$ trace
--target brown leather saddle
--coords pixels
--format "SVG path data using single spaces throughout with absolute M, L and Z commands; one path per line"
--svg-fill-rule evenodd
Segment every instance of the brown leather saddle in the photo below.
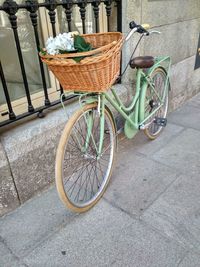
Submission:
M 131 60 L 130 63 L 130 67 L 133 68 L 149 68 L 153 66 L 155 62 L 153 57 L 151 56 L 139 56 L 141 57 L 136 57 Z

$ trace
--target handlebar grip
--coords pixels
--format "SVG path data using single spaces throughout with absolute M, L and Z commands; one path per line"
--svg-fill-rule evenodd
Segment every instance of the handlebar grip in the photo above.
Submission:
M 141 34 L 143 33 L 147 33 L 148 35 L 148 31 L 147 31 L 150 27 L 150 25 L 148 24 L 143 24 L 141 25 L 137 24 L 133 21 L 129 23 L 129 26 L 131 30 L 135 28 L 138 29 L 136 31 Z
M 129 27 L 131 30 L 138 26 L 134 21 L 132 21 L 129 23 Z

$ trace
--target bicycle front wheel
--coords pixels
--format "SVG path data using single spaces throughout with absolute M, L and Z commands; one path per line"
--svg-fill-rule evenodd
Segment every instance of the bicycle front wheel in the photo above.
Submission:
M 156 139 L 159 135 L 163 129 L 163 126 L 158 124 L 157 121 L 159 119 L 166 119 L 168 110 L 169 96 L 169 84 L 167 88 L 166 87 L 166 82 L 167 76 L 166 72 L 163 68 L 159 67 L 160 68 L 155 69 L 151 75 L 151 78 L 154 86 L 154 90 L 150 85 L 147 86 L 145 100 L 145 109 L 144 113 L 146 117 L 150 116 L 148 120 L 146 121 L 145 125 L 148 125 L 144 132 L 147 137 L 152 140 Z M 160 106 L 162 107 L 160 107 L 154 114 L 153 112 L 154 110 Z M 161 99 L 163 101 L 162 106 L 161 103 Z M 151 113 L 153 113 L 153 115 L 151 117 Z
M 57 190 L 61 200 L 67 207 L 76 212 L 85 212 L 95 205 L 102 196 L 109 182 L 113 166 L 116 146 L 116 130 L 115 125 L 109 111 L 105 108 L 104 117 L 105 115 L 104 131 L 104 135 L 101 155 L 98 155 L 98 149 L 100 138 L 100 117 L 97 110 L 97 104 L 93 103 L 85 106 L 79 110 L 71 117 L 66 126 L 60 140 L 57 151 L 55 171 L 56 175 L 56 182 Z M 90 122 L 90 130 L 88 126 L 88 121 Z

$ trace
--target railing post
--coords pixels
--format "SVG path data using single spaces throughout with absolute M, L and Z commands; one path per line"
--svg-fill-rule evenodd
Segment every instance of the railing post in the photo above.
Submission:
M 92 2 L 92 3 L 94 14 L 95 19 L 96 33 L 100 32 L 99 31 L 99 6 L 101 2 L 100 0 L 96 0 Z
M 120 32 L 122 32 L 122 0 L 115 0 L 117 4 L 117 30 Z
M 111 5 L 113 1 L 111 0 L 107 0 L 106 2 L 105 0 L 106 9 L 107 23 L 108 27 L 108 31 L 110 31 L 110 18 L 112 9 Z
M 31 101 L 29 88 L 27 78 L 23 60 L 21 48 L 20 44 L 19 39 L 17 28 L 17 18 L 16 14 L 18 10 L 18 6 L 16 2 L 12 0 L 6 0 L 3 4 L 4 9 L 6 13 L 8 13 L 11 26 L 13 30 L 15 41 L 17 49 L 18 55 L 19 60 L 22 74 L 22 76 L 24 83 L 28 105 L 28 111 L 33 113 L 34 109 Z
M 9 118 L 12 120 L 14 120 L 16 117 L 15 113 L 13 111 L 10 98 L 8 91 L 8 88 L 7 87 L 5 78 L 1 62 L 0 60 L 0 75 L 1 79 L 4 92 L 8 108 L 9 112 Z
M 71 0 L 64 0 L 62 1 L 63 5 L 61 6 L 63 6 L 65 10 L 66 18 L 68 25 L 68 31 L 70 32 L 72 31 L 71 27 L 72 13 L 73 1 Z
M 49 14 L 51 25 L 52 25 L 53 37 L 56 37 L 56 30 L 55 26 L 56 22 L 56 14 L 55 9 L 57 8 L 57 4 L 55 0 L 45 0 L 46 8 L 47 9 L 49 10 L 48 14 Z M 61 85 L 60 86 L 60 93 L 63 94 L 63 89 Z
M 50 21 L 52 26 L 53 36 L 54 38 L 56 35 L 56 31 L 55 27 L 56 21 L 56 14 L 55 10 L 57 6 L 56 3 L 56 1 L 54 0 L 45 0 L 46 8 L 47 9 L 49 10 L 48 15 L 49 13 Z
M 32 24 L 34 31 L 35 38 L 37 49 L 38 52 L 40 51 L 40 44 L 38 32 L 38 27 L 37 18 L 38 16 L 36 12 L 38 11 L 38 2 L 35 0 L 28 0 L 26 1 L 27 7 L 27 9 L 30 13 L 30 19 L 31 17 Z M 43 86 L 45 98 L 45 100 L 44 102 L 46 106 L 50 105 L 50 103 L 48 95 L 46 82 L 45 77 L 44 68 L 40 58 L 38 54 L 38 58 L 40 66 L 41 75 Z
M 86 11 L 87 1 L 85 0 L 78 0 L 78 5 L 80 9 L 80 13 L 82 22 L 83 31 L 84 35 L 86 32 L 85 19 L 87 18 L 85 17 Z

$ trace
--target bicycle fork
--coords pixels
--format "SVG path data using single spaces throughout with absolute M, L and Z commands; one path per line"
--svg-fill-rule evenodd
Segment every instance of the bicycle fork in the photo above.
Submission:
M 97 114 L 98 115 L 100 119 L 99 136 L 99 141 L 97 144 L 95 141 L 92 130 L 93 130 L 94 124 L 94 120 L 95 120 L 93 112 L 89 112 L 89 114 L 87 114 L 87 116 L 84 114 L 85 121 L 87 126 L 87 134 L 85 140 L 84 145 L 82 148 L 82 152 L 86 154 L 89 148 L 90 139 L 94 146 L 95 147 L 97 160 L 101 155 L 102 153 L 103 142 L 104 138 L 105 121 L 105 117 L 104 113 L 105 109 L 105 97 L 102 93 L 101 96 L 99 93 L 98 97 Z

